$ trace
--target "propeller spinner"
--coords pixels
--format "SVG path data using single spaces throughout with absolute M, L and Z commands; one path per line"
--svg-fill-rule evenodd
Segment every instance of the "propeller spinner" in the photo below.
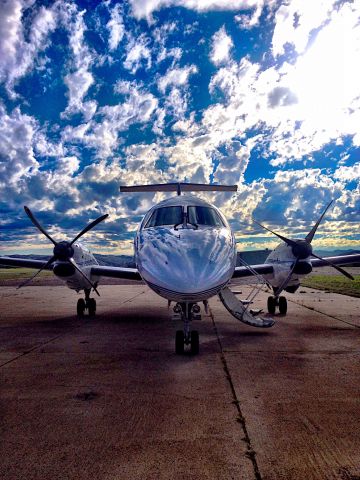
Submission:
M 73 244 L 82 236 L 87 232 L 93 228 L 99 223 L 107 218 L 108 214 L 103 215 L 90 223 L 70 242 L 66 241 L 56 242 L 50 235 L 41 225 L 27 206 L 24 206 L 24 210 L 36 228 L 42 233 L 54 244 L 53 255 L 42 268 L 31 277 L 19 285 L 18 288 L 22 287 L 29 284 L 40 272 L 47 268 L 56 261 L 67 262 L 77 271 L 78 271 L 94 290 L 99 295 L 100 295 L 93 283 L 78 266 L 73 258 L 74 252 Z

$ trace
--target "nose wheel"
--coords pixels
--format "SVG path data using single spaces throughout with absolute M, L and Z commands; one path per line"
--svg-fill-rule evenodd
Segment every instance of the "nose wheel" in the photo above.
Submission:
M 279 309 L 279 313 L 285 315 L 287 312 L 287 301 L 286 297 L 282 296 L 278 297 L 270 296 L 269 295 L 267 303 L 268 311 L 271 314 L 275 314 L 277 306 Z
M 175 351 L 177 355 L 184 354 L 185 345 L 190 345 L 190 353 L 193 355 L 197 355 L 199 352 L 199 332 L 195 330 L 190 331 L 190 336 L 186 339 L 184 332 L 181 330 L 177 330 L 175 337 Z
M 190 330 L 191 320 L 197 320 L 201 319 L 200 308 L 197 304 L 183 303 L 182 304 L 178 303 L 174 308 L 174 319 L 178 320 L 182 320 L 184 324 L 183 330 L 177 330 L 175 337 L 175 352 L 179 355 L 184 354 L 185 346 L 190 346 L 190 353 L 193 355 L 197 355 L 199 352 L 199 332 L 196 330 Z
M 82 298 L 78 299 L 77 306 L 77 313 L 78 317 L 83 317 L 84 315 L 86 310 L 88 311 L 88 315 L 91 316 L 95 316 L 96 312 L 96 301 L 94 298 L 90 298 L 90 290 L 85 290 L 85 299 Z

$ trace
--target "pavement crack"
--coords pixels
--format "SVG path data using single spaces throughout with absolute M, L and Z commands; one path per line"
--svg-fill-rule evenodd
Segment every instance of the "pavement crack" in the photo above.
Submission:
M 145 290 L 138 293 L 132 297 L 131 297 L 128 299 L 120 303 L 120 305 L 122 305 L 126 303 L 130 302 L 141 295 L 145 293 Z
M 360 326 L 339 318 L 335 316 L 324 312 L 319 310 L 314 307 L 305 305 L 305 304 L 298 302 L 292 299 L 288 299 L 288 301 L 303 307 L 309 310 L 314 311 L 321 314 L 338 321 L 356 328 L 360 328 Z
M 5 362 L 0 365 L 0 368 L 5 366 L 21 358 L 46 345 L 52 342 L 65 335 L 66 334 L 62 333 L 58 335 L 57 336 L 50 339 L 25 351 L 13 358 Z M 72 328 L 73 331 L 76 328 L 78 328 L 82 325 L 78 325 Z
M 243 436 L 240 440 L 244 441 L 247 447 L 246 455 L 252 463 L 254 472 L 255 480 L 263 480 L 257 462 L 256 453 L 252 445 L 250 437 L 248 431 L 245 417 L 242 412 L 240 400 L 238 399 L 232 378 L 228 366 L 222 344 L 215 321 L 214 316 L 210 309 L 210 316 L 212 321 L 213 327 L 220 349 L 220 356 L 226 378 L 229 384 L 233 400 L 232 402 L 235 407 L 237 411 L 237 417 L 236 421 L 240 424 L 243 432 Z

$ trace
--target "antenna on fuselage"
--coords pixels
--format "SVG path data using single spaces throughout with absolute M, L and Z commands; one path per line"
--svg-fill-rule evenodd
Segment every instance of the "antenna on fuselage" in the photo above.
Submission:
M 199 191 L 237 191 L 237 185 L 226 185 L 204 184 L 177 182 L 178 183 L 156 184 L 144 185 L 124 186 L 120 186 L 120 192 L 169 192 L 173 191 L 177 192 L 177 195 L 181 195 L 182 192 Z

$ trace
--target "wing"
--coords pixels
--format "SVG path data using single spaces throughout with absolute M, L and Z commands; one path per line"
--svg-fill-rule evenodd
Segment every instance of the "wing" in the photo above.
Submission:
M 142 278 L 136 268 L 116 267 L 106 266 L 95 265 L 91 267 L 91 275 L 96 276 L 126 279 L 142 281 Z
M 350 255 L 345 255 L 329 257 L 325 257 L 322 259 L 312 258 L 310 261 L 313 268 L 329 266 L 329 262 L 336 265 L 360 264 L 360 254 L 348 254 Z M 236 267 L 232 278 L 250 277 L 254 275 L 253 271 L 261 275 L 272 274 L 274 273 L 273 266 L 269 264 L 250 265 L 250 267 L 242 266 Z
M 142 279 L 137 269 L 133 268 L 117 267 L 95 265 L 91 267 L 91 275 L 97 276 L 117 278 L 124 279 L 136 280 L 141 281 Z M 3 266 L 19 267 L 28 268 L 40 269 L 47 264 L 47 260 L 37 260 L 26 258 L 19 258 L 2 256 L 0 259 L 0 268 Z M 48 266 L 45 270 L 52 270 L 52 266 Z
M 329 262 L 336 265 L 337 265 L 360 264 L 360 254 L 352 254 L 348 255 L 345 255 L 329 257 L 324 257 L 321 259 L 314 258 L 310 260 L 313 267 L 317 268 L 318 267 L 329 266 Z
M 232 278 L 236 278 L 252 276 L 254 275 L 254 271 L 258 274 L 262 275 L 267 274 L 273 274 L 274 270 L 273 271 L 273 266 L 270 264 L 260 264 L 258 265 L 252 265 L 249 267 L 243 266 L 235 267 L 235 270 Z
M 21 267 L 26 268 L 42 269 L 47 263 L 47 260 L 36 260 L 28 258 L 24 258 L 10 257 L 3 256 L 1 257 L 0 258 L 0 268 L 3 266 Z M 50 265 L 45 269 L 48 270 L 52 270 L 52 265 Z

